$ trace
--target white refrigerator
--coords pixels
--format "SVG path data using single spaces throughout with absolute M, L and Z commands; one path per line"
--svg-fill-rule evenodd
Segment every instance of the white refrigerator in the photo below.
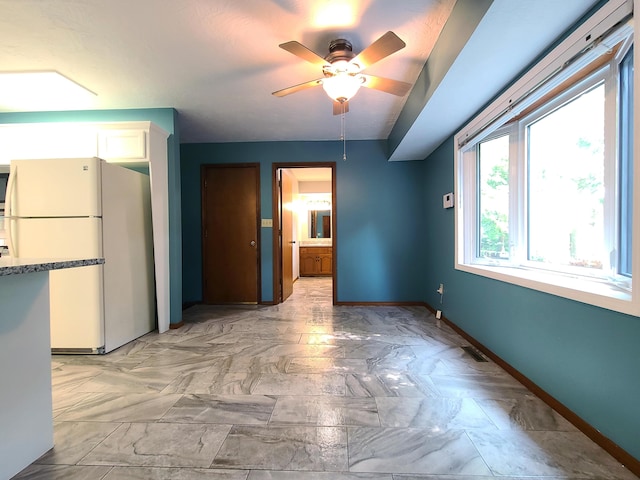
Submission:
M 51 347 L 53 353 L 107 353 L 155 329 L 156 323 L 153 254 L 149 176 L 94 158 L 78 159 L 15 160 L 11 162 L 6 199 L 6 232 L 10 255 L 14 257 L 55 259 L 104 257 L 105 264 L 50 272 Z

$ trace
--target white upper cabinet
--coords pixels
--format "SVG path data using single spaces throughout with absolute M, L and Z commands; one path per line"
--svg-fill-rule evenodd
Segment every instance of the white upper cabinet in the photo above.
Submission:
M 148 161 L 147 155 L 146 130 L 132 129 L 127 130 L 117 129 L 110 130 L 106 129 L 98 132 L 98 157 L 102 158 L 106 160 L 113 159 L 117 159 L 120 161 L 131 161 L 135 162 Z

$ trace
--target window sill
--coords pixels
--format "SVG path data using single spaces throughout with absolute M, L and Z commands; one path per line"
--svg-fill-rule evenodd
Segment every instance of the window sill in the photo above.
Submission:
M 473 264 L 457 264 L 455 269 L 505 282 L 603 308 L 635 316 L 640 316 L 640 305 L 635 301 L 631 292 L 619 288 L 611 284 L 597 280 L 591 280 L 585 277 L 581 277 L 558 274 L 542 271 L 516 267 L 479 265 Z

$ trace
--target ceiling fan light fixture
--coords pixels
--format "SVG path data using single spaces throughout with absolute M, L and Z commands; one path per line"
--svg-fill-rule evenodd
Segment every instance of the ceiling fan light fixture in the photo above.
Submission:
M 343 103 L 350 100 L 357 92 L 362 84 L 362 78 L 358 75 L 353 75 L 346 73 L 339 73 L 335 75 L 327 77 L 322 80 L 322 87 L 330 98 L 340 103 Z

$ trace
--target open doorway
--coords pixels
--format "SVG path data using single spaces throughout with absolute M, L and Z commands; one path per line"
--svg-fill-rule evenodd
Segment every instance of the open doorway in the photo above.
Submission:
M 293 283 L 302 276 L 320 276 L 330 279 L 332 284 L 332 302 L 336 302 L 336 280 L 337 260 L 335 162 L 297 163 L 273 163 L 273 200 L 274 289 L 273 300 L 276 305 L 286 300 L 293 291 Z

